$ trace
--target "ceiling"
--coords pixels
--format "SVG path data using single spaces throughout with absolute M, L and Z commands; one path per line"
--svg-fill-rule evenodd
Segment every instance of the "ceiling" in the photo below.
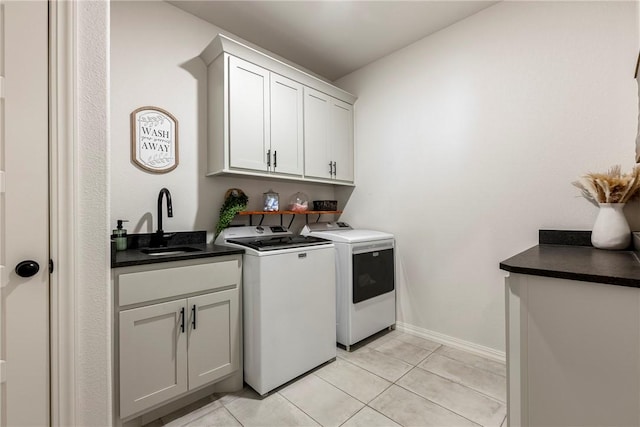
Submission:
M 304 67 L 313 72 L 333 81 L 372 62 L 496 3 L 491 1 L 332 1 L 206 1 L 174 0 L 168 2 L 179 8 L 197 16 L 227 31 Z

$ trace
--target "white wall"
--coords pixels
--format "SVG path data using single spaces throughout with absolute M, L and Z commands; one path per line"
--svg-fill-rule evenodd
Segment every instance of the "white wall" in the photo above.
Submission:
M 359 97 L 356 107 L 357 184 L 342 218 L 356 225 L 386 230 L 397 234 L 399 274 L 399 321 L 501 351 L 504 351 L 504 272 L 498 269 L 499 262 L 537 243 L 538 228 L 591 229 L 597 209 L 579 196 L 570 183 L 583 173 L 604 170 L 617 163 L 628 169 L 634 164 L 634 144 L 638 113 L 637 84 L 632 77 L 638 52 L 638 15 L 636 2 L 502 2 L 344 77 L 336 83 Z M 636 229 L 640 221 L 637 206 L 626 211 Z
M 334 199 L 333 186 L 304 184 L 286 181 L 228 177 L 206 177 L 206 67 L 198 56 L 219 32 L 234 36 L 167 3 L 155 1 L 140 2 L 111 2 L 111 221 L 113 229 L 117 219 L 129 219 L 128 232 L 153 232 L 157 227 L 157 196 L 161 187 L 167 187 L 172 193 L 174 217 L 167 219 L 165 209 L 163 224 L 164 231 L 214 230 L 226 190 L 233 187 L 242 188 L 249 197 L 249 209 L 261 210 L 262 193 L 272 189 L 280 194 L 281 203 L 287 201 L 296 191 L 303 191 L 312 199 Z M 137 108 L 146 105 L 158 106 L 172 113 L 179 120 L 179 166 L 172 172 L 165 174 L 152 174 L 135 167 L 130 160 L 130 113 Z M 294 228 L 305 221 L 301 216 Z M 265 220 L 279 222 L 279 217 Z
M 111 426 L 112 403 L 111 384 L 111 304 L 109 232 L 109 190 L 108 186 L 109 162 L 109 87 L 108 75 L 109 29 L 109 3 L 105 0 L 77 2 L 77 75 L 77 143 L 68 149 L 74 151 L 72 173 L 78 188 L 70 189 L 76 197 L 76 207 L 68 214 L 75 215 L 77 225 L 72 239 L 65 237 L 65 241 L 72 240 L 76 256 L 73 274 L 75 290 L 75 334 L 74 339 L 75 355 L 64 354 L 74 361 L 75 396 L 60 396 L 73 401 L 67 404 L 75 409 L 75 425 L 92 426 Z M 63 348 L 70 343 L 56 343 Z M 64 377 L 69 372 L 60 372 Z

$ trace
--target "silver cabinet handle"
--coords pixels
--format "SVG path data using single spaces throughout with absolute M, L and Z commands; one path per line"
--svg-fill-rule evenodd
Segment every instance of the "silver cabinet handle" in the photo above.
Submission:
M 329 162 L 330 170 L 330 176 L 334 175 L 333 174 L 333 162 L 331 161 Z
M 194 331 L 196 328 L 196 321 L 197 309 L 195 303 L 192 307 L 192 327 Z

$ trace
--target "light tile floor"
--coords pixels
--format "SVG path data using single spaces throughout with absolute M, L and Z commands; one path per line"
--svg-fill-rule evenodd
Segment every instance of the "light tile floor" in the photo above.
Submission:
M 332 426 L 357 427 L 392 426 L 506 426 L 506 381 L 505 364 L 395 330 L 378 334 L 347 352 L 338 347 L 337 359 L 261 398 L 249 386 L 237 393 L 211 396 L 181 410 L 150 423 L 147 427 L 168 426 L 176 427 L 217 426 Z

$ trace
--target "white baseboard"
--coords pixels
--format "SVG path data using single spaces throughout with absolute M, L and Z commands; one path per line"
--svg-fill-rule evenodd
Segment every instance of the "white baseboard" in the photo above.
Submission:
M 506 362 L 506 356 L 505 352 L 499 351 L 491 348 L 467 341 L 429 330 L 399 321 L 396 321 L 396 329 L 426 339 L 455 348 L 473 353 L 486 358 L 501 362 Z

